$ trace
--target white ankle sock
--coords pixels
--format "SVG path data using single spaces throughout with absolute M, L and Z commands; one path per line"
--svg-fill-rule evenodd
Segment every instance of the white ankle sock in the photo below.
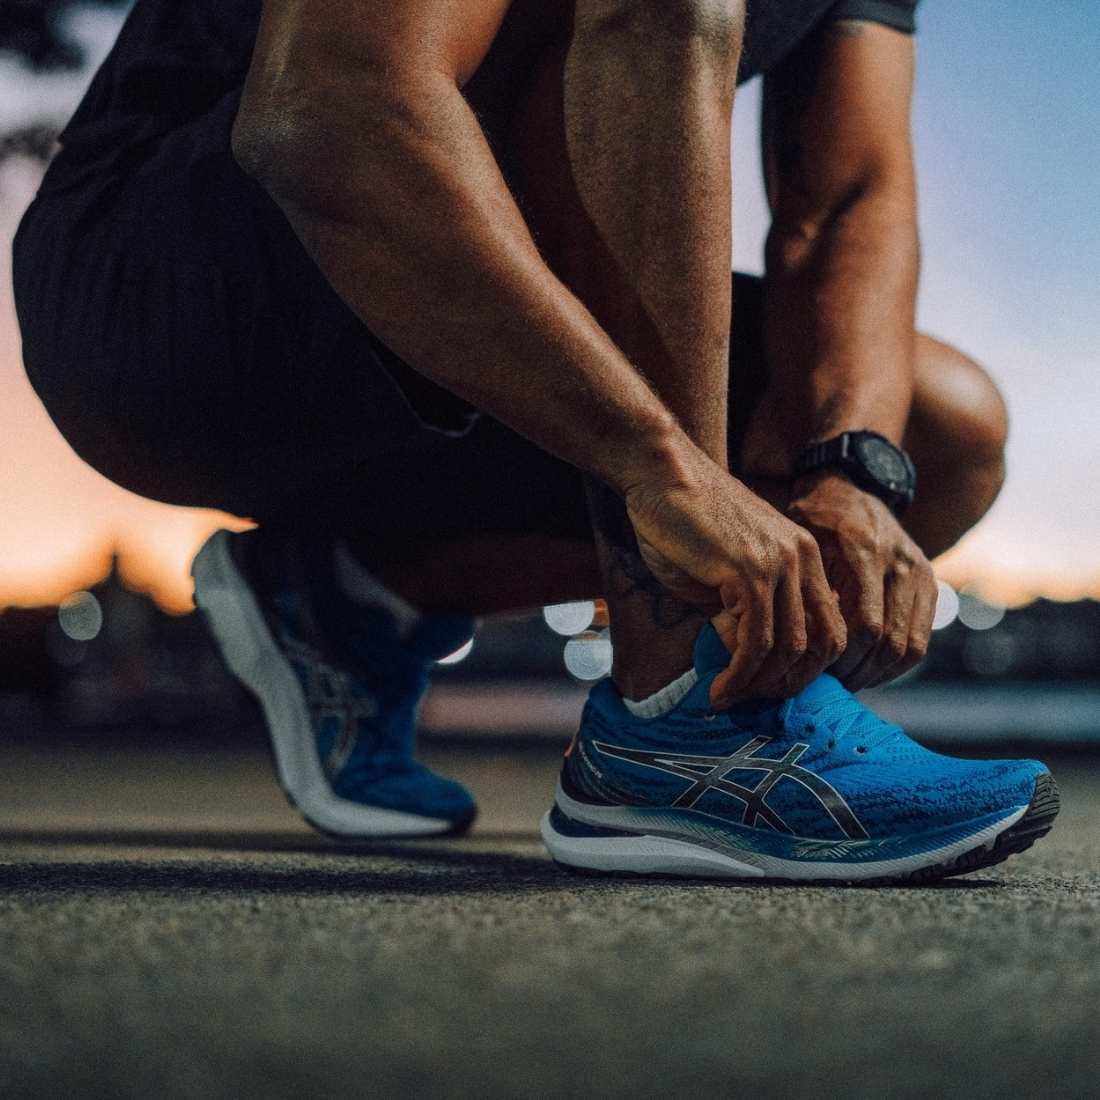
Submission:
M 385 609 L 392 615 L 397 625 L 398 633 L 403 637 L 407 636 L 420 620 L 421 616 L 417 610 L 399 595 L 386 587 L 365 569 L 351 553 L 343 542 L 337 542 L 335 548 L 336 573 L 342 589 L 349 597 L 361 603 Z
M 633 716 L 643 718 L 655 718 L 663 716 L 673 710 L 698 682 L 698 673 L 692 668 L 672 682 L 647 698 L 637 701 L 623 698 L 624 705 Z

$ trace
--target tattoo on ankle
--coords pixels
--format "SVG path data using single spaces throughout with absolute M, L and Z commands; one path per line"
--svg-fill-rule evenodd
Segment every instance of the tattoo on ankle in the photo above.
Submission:
M 625 600 L 637 596 L 646 598 L 654 626 L 666 629 L 675 627 L 694 619 L 702 620 L 703 616 L 699 610 L 674 596 L 658 582 L 646 566 L 637 550 L 630 551 L 615 547 L 608 547 L 608 557 L 610 564 L 608 581 L 614 586 L 614 597 Z
M 589 508 L 595 532 L 604 545 L 602 557 L 614 598 L 622 600 L 638 597 L 646 598 L 654 626 L 665 629 L 672 628 L 693 619 L 703 620 L 701 611 L 671 594 L 653 575 L 643 561 L 634 531 L 622 502 L 614 492 L 593 479 L 585 478 Z

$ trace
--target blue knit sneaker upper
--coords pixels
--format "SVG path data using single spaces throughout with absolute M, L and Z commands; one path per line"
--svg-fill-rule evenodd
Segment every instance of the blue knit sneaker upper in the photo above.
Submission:
M 417 712 L 436 660 L 454 651 L 473 634 L 473 621 L 466 615 L 423 616 L 405 637 L 388 610 L 349 599 L 338 582 L 326 547 L 281 547 L 274 561 L 265 561 L 261 601 L 271 629 L 301 683 L 311 715 L 318 755 L 335 795 L 352 801 L 407 813 L 450 820 L 458 827 L 468 824 L 476 814 L 476 802 L 461 784 L 435 774 L 414 760 Z
M 729 663 L 729 653 L 709 623 L 701 632 L 694 651 L 699 682 L 670 714 L 656 719 L 637 719 L 625 708 L 614 684 L 605 680 L 592 689 L 563 779 L 580 798 L 626 805 L 674 807 L 789 836 L 842 841 L 921 834 L 1010 813 L 1029 804 L 1037 776 L 1047 769 L 1037 761 L 970 761 L 932 753 L 877 716 L 830 675 L 822 674 L 798 695 L 783 702 L 753 702 L 715 713 L 708 694 L 715 674 Z

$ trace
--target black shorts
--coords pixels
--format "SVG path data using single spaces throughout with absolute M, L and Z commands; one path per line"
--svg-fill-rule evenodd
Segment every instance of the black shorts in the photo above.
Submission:
M 230 154 L 229 136 L 240 93 L 234 91 L 208 113 L 101 172 L 79 164 L 63 149 L 21 225 L 14 246 L 14 282 L 28 377 L 62 434 L 83 459 L 114 482 L 141 495 L 171 503 L 219 508 L 266 523 L 322 525 L 396 548 L 427 537 L 468 532 L 539 532 L 587 537 L 589 530 L 579 472 L 420 376 L 384 347 L 330 288 L 269 196 L 240 170 Z M 763 377 L 759 281 L 739 275 L 736 284 L 731 409 L 731 454 L 737 454 L 743 426 Z

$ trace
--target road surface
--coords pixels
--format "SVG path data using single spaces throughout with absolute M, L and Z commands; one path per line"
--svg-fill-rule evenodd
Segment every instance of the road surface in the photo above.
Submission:
M 1096 1096 L 1100 1068 L 1100 757 L 1061 755 L 1053 763 L 1064 794 L 1063 816 L 1047 840 L 1001 867 L 936 889 L 789 888 L 571 878 L 547 861 L 534 831 L 552 787 L 557 755 L 546 747 L 437 749 L 433 761 L 472 784 L 483 801 L 483 821 L 470 839 L 391 844 L 349 852 L 309 833 L 282 800 L 261 751 L 237 747 L 167 751 L 130 742 L 122 746 L 27 744 L 0 749 L 0 1094 L 4 1097 L 463 1097 L 1036 1096 Z

